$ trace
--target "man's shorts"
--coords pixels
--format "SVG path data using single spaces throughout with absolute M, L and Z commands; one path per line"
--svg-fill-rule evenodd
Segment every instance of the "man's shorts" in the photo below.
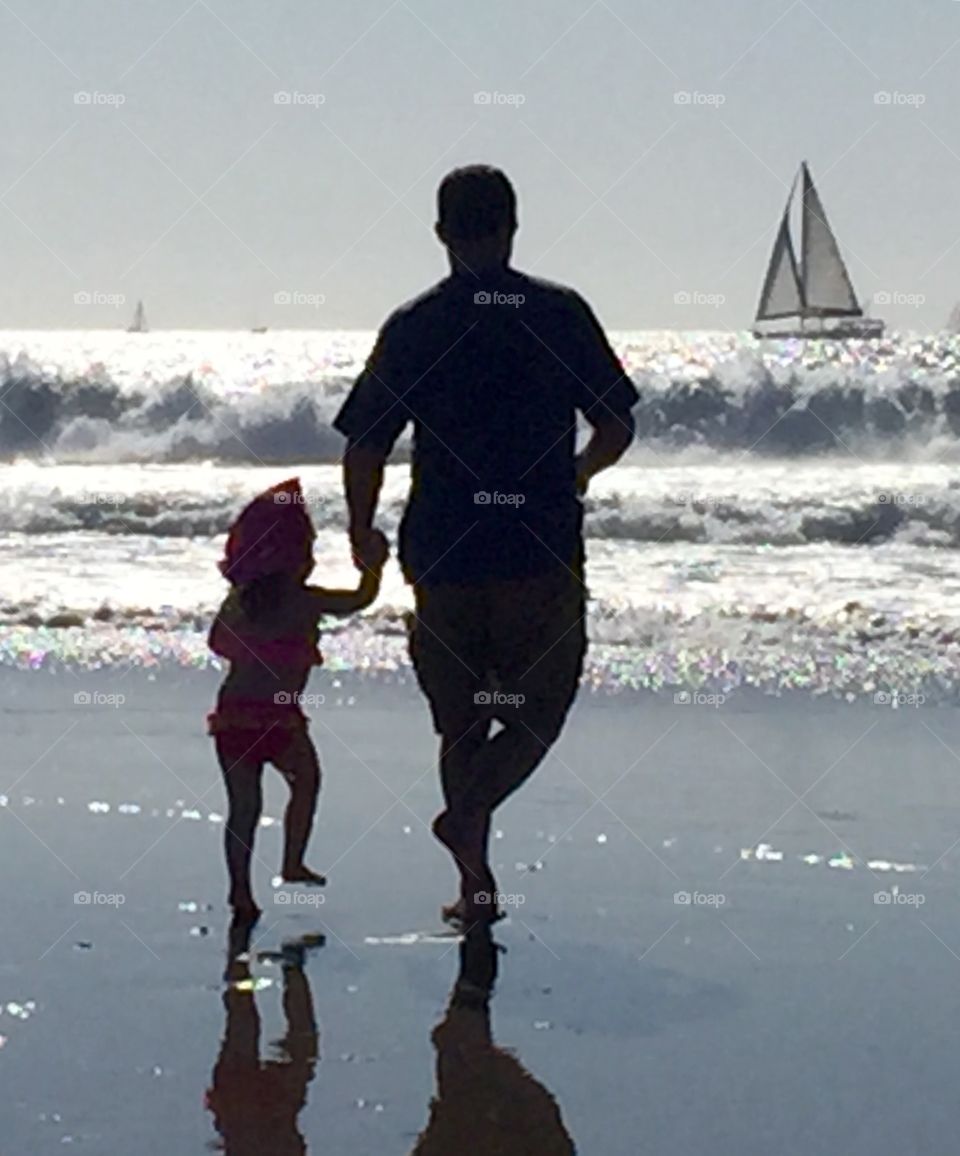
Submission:
M 578 574 L 565 567 L 529 578 L 489 581 L 471 585 L 443 584 L 415 587 L 416 611 L 410 622 L 410 654 L 421 688 L 428 699 L 436 733 L 451 736 L 462 734 L 477 722 L 496 717 L 506 725 L 520 721 L 548 743 L 555 739 L 574 698 L 581 674 L 586 647 L 584 584 Z

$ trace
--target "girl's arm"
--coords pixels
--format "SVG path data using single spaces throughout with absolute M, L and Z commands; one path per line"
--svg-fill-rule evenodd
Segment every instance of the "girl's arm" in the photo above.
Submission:
M 318 616 L 325 615 L 347 615 L 366 608 L 375 601 L 379 593 L 381 581 L 381 570 L 366 569 L 362 574 L 358 588 L 353 590 L 343 590 L 312 586 L 306 588 L 314 610 Z
M 208 646 L 217 656 L 234 661 L 242 646 L 237 637 L 235 630 L 237 623 L 236 607 L 232 596 L 228 596 L 222 604 L 213 622 L 208 635 Z
M 365 568 L 362 572 L 358 588 L 354 590 L 339 590 L 313 586 L 306 587 L 317 614 L 346 615 L 366 608 L 376 600 L 380 589 L 383 567 L 389 552 L 388 544 L 384 535 L 378 531 L 371 531 L 370 556 Z

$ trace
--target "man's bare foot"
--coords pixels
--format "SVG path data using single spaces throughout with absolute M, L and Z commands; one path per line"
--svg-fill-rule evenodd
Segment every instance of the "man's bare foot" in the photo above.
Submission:
M 236 923 L 243 924 L 253 924 L 259 919 L 262 913 L 260 908 L 255 903 L 251 893 L 231 893 L 228 899 L 228 903 L 233 913 L 233 918 Z
M 303 864 L 290 867 L 284 867 L 281 874 L 281 878 L 284 883 L 298 883 L 313 886 L 325 886 L 327 881 L 325 876 L 315 872 Z
M 458 930 L 465 931 L 479 925 L 490 925 L 505 918 L 505 913 L 491 902 L 477 901 L 478 892 L 467 900 L 462 897 L 452 904 L 441 907 L 441 915 L 444 922 Z

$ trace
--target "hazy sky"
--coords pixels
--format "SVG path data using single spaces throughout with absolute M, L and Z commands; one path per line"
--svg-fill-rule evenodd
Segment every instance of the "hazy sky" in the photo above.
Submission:
M 0 98 L 6 113 L 0 151 L 0 328 L 124 325 L 141 296 L 153 327 L 369 327 L 446 270 L 431 231 L 436 183 L 450 166 L 481 160 L 504 166 L 518 187 L 521 215 L 514 264 L 580 288 L 609 328 L 744 328 L 752 321 L 774 230 L 796 165 L 807 157 L 862 301 L 887 293 L 893 302 L 871 308 L 899 328 L 937 329 L 960 298 L 960 116 L 960 3 L 955 0 L 520 0 L 338 0 L 0 0 Z M 83 304 L 74 300 L 81 294 L 124 296 L 124 304 Z

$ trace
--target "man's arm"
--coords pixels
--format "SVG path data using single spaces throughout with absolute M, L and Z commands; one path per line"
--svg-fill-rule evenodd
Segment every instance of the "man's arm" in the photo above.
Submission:
M 593 431 L 588 443 L 576 458 L 577 489 L 580 494 L 585 494 L 591 479 L 597 474 L 613 465 L 623 456 L 635 436 L 636 428 L 632 413 L 616 414 L 608 411 L 592 419 Z
M 364 369 L 334 421 L 334 428 L 347 437 L 347 447 L 343 461 L 343 480 L 348 513 L 348 528 L 354 564 L 360 570 L 370 567 L 378 549 L 373 524 L 383 480 L 385 463 L 395 442 L 409 419 L 409 411 L 403 400 L 407 387 L 406 381 L 407 363 L 406 348 L 395 321 L 388 320 L 381 331 Z
M 373 565 L 373 555 L 376 545 L 373 523 L 382 486 L 387 455 L 384 451 L 349 441 L 343 461 L 343 476 L 348 515 L 348 532 L 355 565 L 364 569 Z
M 579 493 L 585 493 L 591 479 L 599 472 L 615 464 L 624 454 L 635 436 L 636 426 L 631 410 L 638 400 L 638 394 L 619 359 L 611 347 L 599 322 L 586 302 L 574 295 L 573 302 L 573 319 L 567 330 L 572 346 L 570 353 L 571 363 L 578 380 L 578 407 L 592 428 L 590 440 L 576 459 L 577 488 Z

